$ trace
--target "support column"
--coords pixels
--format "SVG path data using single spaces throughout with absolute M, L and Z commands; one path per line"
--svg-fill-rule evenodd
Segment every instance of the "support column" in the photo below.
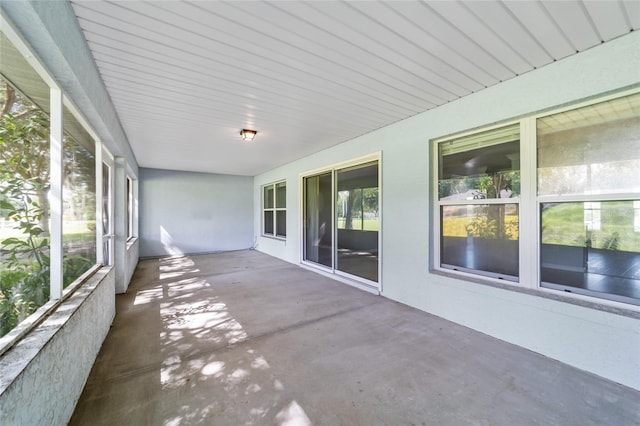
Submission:
M 63 279 L 63 264 L 62 260 L 63 252 L 62 230 L 63 199 L 62 195 L 63 187 L 63 106 L 61 89 L 51 88 L 50 93 L 50 187 L 49 195 L 50 213 L 50 300 L 60 299 L 62 295 Z
M 116 280 L 115 285 L 117 294 L 125 293 L 129 284 L 126 279 L 127 261 L 126 251 L 127 229 L 127 215 L 126 164 L 123 157 L 116 157 L 114 171 L 114 223 L 115 227 L 114 246 L 114 261 L 116 276 Z

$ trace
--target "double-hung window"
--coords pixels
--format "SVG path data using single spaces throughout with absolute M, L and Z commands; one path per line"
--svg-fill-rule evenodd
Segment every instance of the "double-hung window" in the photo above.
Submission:
M 519 123 L 509 126 L 447 140 L 438 143 L 439 163 L 438 187 L 440 242 L 440 267 L 469 272 L 516 281 L 519 275 L 518 247 L 519 233 L 520 155 Z
M 279 238 L 286 238 L 286 181 L 283 181 L 275 183 L 269 184 L 262 187 L 263 201 L 263 235 L 268 236 L 273 236 Z
M 502 279 L 523 287 L 553 290 L 640 305 L 640 92 L 612 97 L 580 106 L 522 118 L 516 123 L 467 134 L 435 140 L 432 152 L 434 159 L 434 216 L 433 264 L 436 269 L 466 277 L 482 275 L 487 279 Z
M 637 225 L 637 207 L 640 202 L 640 94 L 635 94 L 567 111 L 560 112 L 537 119 L 537 192 L 540 214 L 540 279 L 542 287 L 601 297 L 640 305 L 640 230 Z

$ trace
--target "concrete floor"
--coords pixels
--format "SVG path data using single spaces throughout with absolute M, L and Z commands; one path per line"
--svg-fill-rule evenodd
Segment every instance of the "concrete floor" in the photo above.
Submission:
M 622 386 L 425 313 L 351 287 L 255 251 L 141 261 L 127 294 L 117 297 L 117 316 L 87 383 L 70 425 L 274 425 L 640 425 L 640 393 Z

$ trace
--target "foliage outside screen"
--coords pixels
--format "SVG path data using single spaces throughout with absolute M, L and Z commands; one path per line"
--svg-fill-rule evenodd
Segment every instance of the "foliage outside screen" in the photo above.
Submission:
M 0 125 L 0 249 L 1 256 L 0 271 L 0 335 L 4 335 L 46 302 L 49 298 L 49 208 L 47 200 L 49 185 L 49 118 L 27 98 L 0 78 L 0 102 L 1 106 Z
M 50 299 L 49 207 L 48 200 L 50 164 L 49 155 L 49 117 L 24 95 L 0 77 L 0 336 L 5 335 Z M 96 255 L 95 228 L 95 159 L 93 154 L 65 135 L 64 156 L 64 185 L 63 286 L 67 286 L 95 263 Z

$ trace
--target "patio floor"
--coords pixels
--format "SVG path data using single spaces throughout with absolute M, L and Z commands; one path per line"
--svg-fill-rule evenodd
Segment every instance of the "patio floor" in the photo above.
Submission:
M 524 425 L 640 425 L 639 392 L 407 306 L 356 289 L 323 276 L 255 251 L 235 252 L 140 261 L 128 292 L 117 297 L 117 317 L 98 357 L 70 424 L 75 425 L 172 425 L 195 424 L 218 425 Z

